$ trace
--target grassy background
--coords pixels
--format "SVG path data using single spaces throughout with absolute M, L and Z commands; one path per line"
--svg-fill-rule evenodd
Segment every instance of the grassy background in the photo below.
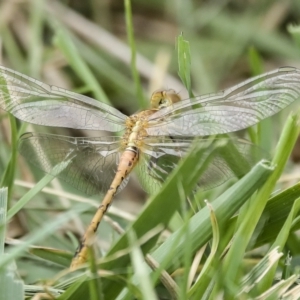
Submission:
M 170 299 L 173 291 L 181 299 L 200 299 L 208 290 L 211 277 L 218 283 L 212 287 L 211 299 L 221 291 L 229 298 L 241 291 L 241 280 L 276 244 L 285 256 L 290 252 L 293 256 L 292 267 L 286 272 L 283 259 L 271 269 L 261 284 L 251 292 L 256 297 L 269 289 L 277 271 L 289 278 L 289 274 L 295 273 L 299 252 L 297 248 L 298 238 L 296 234 L 289 235 L 289 228 L 297 229 L 297 205 L 292 205 L 299 195 L 297 185 L 273 198 L 263 213 L 264 206 L 272 191 L 291 186 L 297 182 L 299 173 L 296 163 L 300 154 L 296 147 L 285 173 L 281 174 L 297 136 L 297 117 L 290 117 L 284 128 L 290 108 L 244 134 L 274 156 L 274 162 L 279 166 L 268 180 L 269 168 L 260 166 L 231 189 L 222 194 L 226 187 L 197 195 L 200 201 L 207 199 L 212 202 L 216 199 L 216 214 L 219 225 L 214 228 L 214 240 L 199 259 L 202 247 L 211 238 L 212 232 L 209 210 L 201 211 L 190 219 L 190 212 L 185 212 L 184 195 L 191 192 L 196 179 L 190 177 L 189 170 L 198 160 L 190 154 L 158 196 L 153 194 L 144 211 L 139 215 L 147 197 L 134 176 L 129 185 L 118 197 L 108 215 L 124 229 L 129 223 L 134 232 L 129 238 L 124 236 L 115 244 L 121 230 L 109 219 L 101 225 L 99 232 L 101 239 L 96 246 L 106 255 L 100 266 L 107 271 L 91 280 L 88 273 L 64 277 L 60 272 L 66 268 L 77 244 L 75 235 L 80 237 L 101 197 L 87 198 L 63 183 L 54 180 L 43 192 L 37 192 L 51 181 L 16 155 L 16 139 L 21 132 L 34 130 L 76 136 L 97 136 L 95 132 L 76 132 L 68 129 L 39 128 L 14 120 L 4 112 L 0 112 L 0 173 L 3 185 L 9 187 L 9 219 L 7 249 L 10 255 L 0 261 L 2 268 L 16 258 L 18 272 L 27 285 L 25 289 L 27 294 L 45 290 L 42 286 L 53 287 L 52 294 L 69 288 L 61 299 L 79 299 L 88 292 L 92 300 L 104 294 L 107 299 L 123 298 L 155 299 L 154 292 L 161 299 Z M 183 38 L 189 42 L 191 59 L 191 86 L 194 95 L 212 92 L 228 87 L 258 73 L 287 65 L 299 67 L 300 49 L 298 28 L 290 25 L 299 23 L 300 7 L 299 1 L 224 1 L 222 5 L 215 1 L 132 1 L 132 24 L 129 10 L 124 10 L 129 1 L 13 1 L 7 0 L 0 3 L 0 33 L 2 49 L 2 64 L 48 83 L 88 95 L 110 104 L 129 115 L 147 106 L 147 100 L 155 89 L 164 87 L 176 89 L 185 98 L 188 94 L 178 76 L 178 61 L 175 38 L 183 31 Z M 171 274 L 177 283 L 162 284 L 163 280 L 153 289 L 162 273 L 160 268 L 147 277 L 150 271 L 140 262 L 142 258 L 136 240 L 142 238 L 139 244 L 144 253 L 156 248 L 152 253 L 157 262 Z M 263 188 L 251 200 L 252 204 L 242 210 L 239 218 L 229 219 L 261 184 Z M 234 231 L 238 235 L 219 270 L 219 259 Z M 168 239 L 161 237 L 162 247 L 156 245 L 160 223 L 169 224 Z M 188 285 L 191 265 L 203 272 L 197 284 Z M 177 187 L 182 178 L 186 181 L 181 191 L 177 192 Z M 122 248 L 135 255 L 117 255 Z M 52 247 L 66 252 L 46 251 L 43 247 Z M 255 252 L 248 252 L 262 245 L 266 246 Z M 42 178 L 31 190 L 30 182 L 36 182 Z M 183 219 L 174 213 L 182 210 Z M 255 232 L 256 219 L 260 218 L 259 225 Z M 217 274 L 226 274 L 226 280 Z M 250 259 L 244 261 L 245 252 Z M 28 246 L 35 255 L 28 253 Z M 92 265 L 90 271 L 97 274 Z

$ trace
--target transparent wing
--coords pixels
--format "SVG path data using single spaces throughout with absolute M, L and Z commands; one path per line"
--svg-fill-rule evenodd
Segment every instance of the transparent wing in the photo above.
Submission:
M 49 126 L 64 127 L 78 129 L 103 130 L 114 132 L 124 129 L 124 122 L 127 117 L 112 107 L 88 97 L 78 94 L 53 86 L 48 85 L 10 69 L 0 66 L 0 108 L 9 112 L 19 119 L 34 124 Z
M 208 148 L 207 151 L 199 160 L 203 160 L 207 166 L 198 183 L 199 187 L 203 189 L 210 189 L 222 184 L 231 178 L 235 177 L 239 178 L 249 172 L 253 165 L 262 159 L 270 157 L 267 153 L 257 146 L 245 140 L 222 138 L 218 138 L 214 148 Z M 141 160 L 144 162 L 139 165 L 140 171 L 139 171 L 141 183 L 145 190 L 153 192 L 160 188 L 161 184 L 166 181 L 167 178 L 176 167 L 182 157 L 184 157 L 189 150 L 191 143 L 190 139 L 171 139 L 164 138 L 155 143 L 150 141 L 145 147 Z M 205 138 L 196 142 L 203 144 L 203 147 L 207 147 L 207 142 Z M 149 175 L 153 180 L 149 182 Z
M 79 138 L 45 134 L 26 133 L 20 137 L 19 151 L 29 162 L 43 171 L 59 178 L 70 184 L 77 189 L 82 191 L 89 195 L 100 193 L 105 193 L 109 188 L 117 169 L 119 158 L 119 138 L 115 137 L 91 138 Z M 128 179 L 119 187 L 119 192 L 126 184 Z
M 157 135 L 172 136 L 205 136 L 232 132 L 246 128 L 253 125 L 266 118 L 278 112 L 300 97 L 300 70 L 290 67 L 286 67 L 247 80 L 231 88 L 227 89 L 220 93 L 201 96 L 191 99 L 183 100 L 169 107 L 160 110 L 149 117 L 149 128 L 146 129 L 148 134 L 153 136 Z

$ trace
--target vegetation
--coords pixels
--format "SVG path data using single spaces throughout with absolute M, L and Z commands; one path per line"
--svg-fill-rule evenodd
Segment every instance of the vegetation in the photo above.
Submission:
M 0 289 L 7 288 L 10 296 L 0 295 L 0 299 L 20 299 L 20 281 L 10 274 L 17 274 L 23 281 L 24 296 L 29 297 L 39 294 L 40 299 L 213 299 L 298 299 L 300 291 L 297 284 L 299 264 L 299 207 L 300 188 L 296 162 L 298 156 L 296 144 L 299 131 L 299 110 L 288 108 L 281 113 L 244 132 L 238 134 L 270 153 L 272 159 L 259 162 L 238 182 L 230 181 L 215 189 L 207 191 L 195 190 L 195 186 L 206 165 L 199 157 L 208 154 L 196 143 L 158 191 L 146 196 L 135 179 L 118 195 L 105 220 L 100 226 L 88 265 L 72 273 L 67 269 L 82 234 L 102 197 L 98 195 L 88 198 L 68 185 L 38 171 L 17 154 L 17 139 L 23 132 L 35 130 L 41 132 L 75 136 L 96 136 L 100 133 L 54 128 L 43 128 L 23 123 L 0 111 L 0 185 L 9 189 L 0 191 L 1 209 L 8 205 L 7 216 L 0 211 L 0 222 L 7 225 L 5 255 L 0 255 Z M 294 25 L 300 18 L 300 1 L 225 1 L 221 3 L 214 1 L 67 1 L 63 4 L 58 1 L 33 0 L 15 1 L 6 0 L 0 3 L 0 34 L 3 52 L 2 64 L 47 83 L 66 88 L 110 104 L 128 115 L 146 107 L 151 93 L 158 88 L 173 88 L 184 97 L 217 91 L 265 71 L 288 65 L 299 67 L 300 49 L 299 27 Z M 0 231 L 0 254 L 3 246 L 4 224 Z M 216 141 L 210 139 L 205 147 L 211 149 Z M 4 286 L 4 279 L 12 282 Z

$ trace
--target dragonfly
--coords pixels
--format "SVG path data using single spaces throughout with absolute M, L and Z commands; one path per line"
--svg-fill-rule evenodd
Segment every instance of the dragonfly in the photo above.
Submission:
M 161 90 L 153 93 L 150 100 L 150 108 L 127 116 L 111 106 L 100 101 L 57 87 L 48 85 L 11 69 L 0 66 L 0 108 L 23 121 L 37 125 L 99 131 L 99 137 L 74 137 L 49 134 L 25 133 L 20 137 L 19 152 L 31 163 L 47 173 L 52 174 L 90 195 L 103 192 L 104 197 L 89 225 L 72 260 L 71 269 L 75 269 L 87 261 L 88 251 L 100 222 L 113 200 L 114 196 L 126 186 L 131 172 L 137 165 L 140 171 L 142 180 L 147 181 L 148 175 L 158 187 L 168 176 L 188 150 L 193 140 L 198 137 L 197 144 L 212 135 L 225 134 L 245 129 L 278 112 L 300 97 L 300 70 L 292 67 L 284 67 L 249 79 L 241 83 L 217 93 L 183 99 L 173 90 Z M 212 187 L 234 175 L 230 165 L 222 155 L 218 155 L 212 162 L 199 181 L 199 185 Z M 253 159 L 251 144 L 238 141 L 235 145 L 239 155 L 251 164 Z M 59 172 L 53 171 L 61 162 L 66 164 Z M 121 132 L 121 136 L 116 135 Z

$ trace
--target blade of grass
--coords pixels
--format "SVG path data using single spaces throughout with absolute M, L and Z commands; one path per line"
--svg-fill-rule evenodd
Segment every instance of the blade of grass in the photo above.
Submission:
M 86 284 L 86 282 L 90 279 L 88 275 L 88 274 L 85 273 L 76 279 L 72 285 L 72 286 L 65 290 L 65 291 L 61 296 L 56 299 L 59 300 L 65 300 L 84 299 L 84 298 L 88 299 L 88 293 L 86 292 L 82 293 L 81 292 L 79 297 L 75 296 L 78 291 L 82 292 L 81 291 L 82 286 Z
M 289 215 L 284 225 L 277 236 L 276 240 L 275 241 L 272 245 L 270 249 L 270 251 L 273 249 L 278 248 L 280 252 L 281 250 L 282 252 L 285 246 L 292 227 L 294 219 L 296 218 L 300 209 L 300 198 L 298 198 L 294 203 Z M 278 262 L 274 264 L 266 276 L 263 277 L 259 283 L 259 291 L 263 292 L 270 288 L 274 279 L 276 271 L 278 266 Z
M 242 294 L 243 293 L 247 293 L 256 287 L 260 280 L 262 280 L 270 268 L 279 261 L 279 260 L 283 255 L 283 253 L 278 251 L 278 248 L 275 248 L 262 258 L 259 262 L 259 263 L 254 266 L 248 274 L 245 275 L 241 281 L 240 287 L 240 291 L 238 291 L 238 295 Z
M 272 191 L 278 179 L 281 174 L 295 143 L 300 131 L 298 124 L 298 115 L 292 115 L 288 118 L 276 150 L 276 152 L 272 163 L 277 166 L 273 173 L 255 197 L 247 209 L 239 217 L 241 222 L 232 245 L 224 261 L 224 270 L 226 270 L 226 284 L 229 289 L 227 289 L 228 294 L 236 292 L 230 289 L 234 282 L 238 287 L 239 279 L 239 274 L 241 270 L 240 266 L 245 252 L 254 230 Z
M 0 29 L 1 31 L 2 46 L 5 51 L 9 61 L 14 69 L 18 69 L 22 72 L 24 72 L 26 68 L 26 62 L 23 56 L 22 52 L 18 46 L 17 42 L 15 41 L 14 36 L 9 29 L 10 28 L 5 27 Z
M 10 209 L 8 212 L 8 220 L 9 220 L 19 211 L 40 191 L 49 183 L 56 177 L 47 173 L 35 186 L 31 189 L 12 207 Z M 61 172 L 64 168 L 66 168 L 70 161 L 71 160 L 67 161 L 64 161 L 61 163 L 55 166 L 52 170 L 53 174 L 57 174 Z
M 4 186 L 8 187 L 8 200 L 9 198 L 10 200 L 12 191 L 14 178 L 15 174 L 17 155 L 17 146 L 18 134 L 17 130 L 16 119 L 10 114 L 9 113 L 8 117 L 10 121 L 11 131 L 11 157 L 3 175 L 1 179 L 0 186 Z M 8 89 L 8 86 L 4 77 L 1 77 L 1 78 L 0 82 L 2 87 L 2 91 L 6 93 L 6 95 L 10 95 L 10 93 Z M 6 103 L 11 103 L 11 100 L 9 96 L 4 100 L 8 102 Z
M 132 81 L 127 74 L 123 74 L 118 65 L 112 65 L 106 58 L 101 55 L 102 53 L 96 50 L 89 45 L 83 42 L 78 38 L 75 35 L 72 39 L 74 44 L 80 53 L 84 60 L 88 62 L 90 66 L 94 71 L 110 81 L 112 85 L 125 92 L 131 95 L 134 95 L 134 85 Z
M 294 285 L 299 277 L 298 275 L 293 275 L 288 278 L 289 279 L 284 280 L 280 280 L 279 282 L 275 284 L 268 290 L 262 294 L 257 297 L 256 299 L 260 300 L 261 299 L 299 299 L 299 290 L 297 294 L 292 297 L 292 294 L 288 295 L 290 296 L 284 297 L 283 295 L 288 289 Z
M 220 224 L 219 227 L 234 214 L 255 191 L 260 187 L 261 187 L 273 170 L 273 167 L 269 166 L 266 162 L 260 162 L 246 175 L 219 197 L 212 203 L 217 219 Z M 191 233 L 191 238 L 193 241 L 193 251 L 201 247 L 211 238 L 212 232 L 209 210 L 206 206 L 189 220 Z M 158 262 L 163 262 L 168 252 L 174 247 L 173 242 L 177 236 L 183 236 L 182 228 L 173 234 L 152 254 Z M 184 241 L 182 238 L 179 243 L 176 244 L 176 254 L 178 260 L 181 257 L 184 246 Z
M 31 284 L 32 285 L 24 285 L 25 295 L 27 297 L 33 297 L 37 295 L 35 294 L 44 294 L 45 292 L 45 286 L 43 286 Z M 65 291 L 61 290 L 47 286 L 47 293 L 52 296 L 54 297 L 58 297 L 62 294 L 64 294 L 64 292 Z M 57 298 L 56 298 L 54 299 L 59 299 Z
M 23 243 L 17 246 L 10 251 L 5 257 L 1 256 L 0 259 L 0 270 L 6 266 L 18 257 L 32 245 L 39 241 L 40 239 L 44 239 L 48 236 L 54 233 L 59 227 L 67 222 L 73 218 L 76 214 L 80 214 L 86 209 L 85 205 L 79 205 L 74 207 L 72 211 L 69 211 L 60 215 L 52 221 L 45 223 L 45 225 L 34 232 L 31 232 L 23 242 Z
M 7 196 L 8 192 L 7 188 L 0 188 L 0 256 L 4 253 L 4 249 L 6 230 L 6 226 L 7 202 Z
M 254 76 L 258 75 L 263 73 L 262 61 L 260 56 L 259 55 L 259 54 L 254 47 L 250 47 L 248 51 L 248 57 L 249 65 L 251 69 L 251 75 Z M 256 126 L 250 127 L 247 130 L 252 142 L 258 145 L 260 140 L 261 128 L 260 129 L 261 125 L 259 122 Z M 261 147 L 265 150 L 267 148 Z
M 255 233 L 253 237 L 254 240 L 250 243 L 255 248 L 274 241 L 279 232 L 287 218 L 293 206 L 296 199 L 300 197 L 300 183 L 297 184 L 287 189 L 272 197 L 268 202 L 258 223 L 256 230 L 259 230 L 259 232 Z M 296 230 L 299 226 L 293 229 Z
M 59 265 L 67 268 L 70 264 L 71 259 L 72 260 L 74 253 L 68 252 L 70 251 L 60 250 L 55 248 L 41 247 L 33 246 L 35 247 L 30 247 L 29 252 L 47 261 L 52 262 Z
M 135 85 L 136 93 L 137 98 L 139 102 L 140 108 L 144 109 L 147 107 L 147 103 L 145 100 L 139 74 L 136 67 L 136 47 L 134 39 L 133 27 L 132 18 L 131 1 L 129 0 L 125 0 L 124 3 L 125 7 L 126 29 L 127 33 L 128 41 L 131 51 L 131 70 Z
M 292 208 L 294 203 L 300 196 L 300 183 L 295 185 L 272 197 L 268 202 L 258 223 L 250 241 L 249 246 L 250 244 L 249 250 L 257 248 L 265 244 L 274 242 L 279 232 L 287 218 Z M 229 237 L 225 238 L 224 233 L 221 240 L 225 242 L 224 244 L 227 245 L 233 234 L 231 231 L 235 226 L 238 216 L 235 216 L 229 220 L 225 226 L 226 228 L 226 236 L 228 233 Z M 292 231 L 298 230 L 300 226 L 300 222 L 294 219 Z
M 24 285 L 22 280 L 18 277 L 17 268 L 17 267 L 14 262 L 11 262 L 9 266 L 4 269 L 0 270 L 0 300 L 6 300 L 10 299 L 19 300 L 23 300 L 24 298 Z
M 191 81 L 191 59 L 189 42 L 185 40 L 184 41 L 183 35 L 182 33 L 178 36 L 177 41 L 177 45 L 178 65 L 178 74 L 185 87 L 187 88 L 189 95 L 189 97 L 193 97 Z
M 130 63 L 130 50 L 126 44 L 118 38 L 101 27 L 93 23 L 78 13 L 57 1 L 53 0 L 46 5 L 45 10 L 52 16 L 54 20 L 58 20 L 82 37 L 98 47 L 109 53 L 109 55 L 113 57 L 127 65 Z M 142 74 L 144 77 L 149 79 L 153 74 L 153 63 L 144 56 L 137 52 L 137 59 L 136 64 L 139 74 Z M 182 86 L 179 80 L 168 74 L 166 74 L 166 81 L 169 86 Z
M 210 215 L 213 233 L 212 234 L 213 238 L 211 247 L 211 251 L 208 258 L 207 258 L 199 275 L 195 283 L 191 288 L 188 293 L 189 299 L 202 299 L 208 287 L 211 280 L 211 273 L 210 273 L 213 267 L 213 263 L 215 256 L 217 253 L 217 251 L 220 239 L 220 235 L 218 223 L 216 216 L 213 209 L 212 205 L 206 201 L 207 206 L 210 210 Z
M 45 0 L 32 0 L 29 2 L 30 8 L 29 7 L 30 15 L 30 43 L 28 43 L 29 47 L 28 55 L 29 61 L 29 72 L 32 77 L 37 78 L 39 77 L 39 73 L 41 69 L 42 52 L 43 48 L 42 41 L 42 34 L 44 18 L 43 14 L 44 12 L 43 8 Z
M 256 76 L 263 73 L 263 63 L 261 57 L 256 49 L 253 46 L 249 48 L 248 55 L 249 65 L 251 69 L 251 74 L 254 76 Z
M 154 272 L 152 278 L 152 282 L 156 282 L 158 278 L 168 291 L 172 299 L 177 299 L 178 297 L 179 288 L 177 284 L 170 274 L 168 273 L 154 260 L 150 254 L 146 254 L 145 260 L 147 264 Z
M 87 65 L 79 54 L 71 38 L 71 34 L 64 29 L 60 26 L 56 24 L 55 28 L 56 30 L 56 34 L 53 40 L 54 44 L 61 50 L 68 62 L 81 80 L 86 84 L 92 92 L 95 98 L 107 104 L 110 104 L 110 102 L 104 91 L 92 73 Z
M 18 278 L 16 266 L 14 262 L 11 262 L 10 265 L 5 268 L 0 269 L 0 300 L 12 299 L 19 300 L 24 299 L 24 292 L 23 281 Z M 6 223 L 7 201 L 8 192 L 7 188 L 1 188 L 0 191 L 0 257 L 5 257 L 8 255 L 4 253 L 4 247 L 5 237 Z
M 179 299 L 186 300 L 188 299 L 187 291 L 189 282 L 189 279 L 190 267 L 192 263 L 193 250 L 192 241 L 190 234 L 190 229 L 188 225 L 188 215 L 186 211 L 183 218 L 184 222 L 185 223 L 183 223 L 185 235 L 185 247 L 183 253 L 183 273 L 180 279 L 178 284 L 179 286 Z M 182 202 L 186 200 L 183 194 L 182 201 Z M 181 210 L 184 211 L 184 208 Z
M 144 259 L 143 254 L 137 243 L 137 240 L 135 235 L 133 231 L 129 231 L 128 234 L 129 242 L 130 248 L 131 246 L 132 251 L 130 251 L 130 255 L 134 271 L 138 279 L 138 283 L 136 284 L 140 287 L 139 289 L 141 294 L 141 298 L 147 300 L 152 300 L 158 299 L 153 289 L 150 277 L 149 276 L 148 268 L 144 265 Z
M 298 47 L 299 50 L 300 46 L 300 27 L 299 25 L 289 24 L 287 28 L 287 30 L 293 38 Z
M 181 228 L 168 237 L 163 244 L 158 247 L 151 255 L 157 261 L 161 268 L 168 269 L 171 265 L 173 261 L 178 262 L 182 261 L 186 241 L 185 236 L 187 225 L 190 233 L 190 237 L 192 244 L 192 252 L 196 251 L 204 245 L 212 237 L 212 230 L 209 209 L 204 207 L 188 221 L 188 224 L 184 224 Z M 229 219 L 244 203 L 254 192 L 264 184 L 273 169 L 267 162 L 259 162 L 253 169 L 234 185 L 214 201 L 212 205 L 220 227 L 222 227 L 225 221 Z M 172 201 L 175 198 L 171 197 Z
M 92 300 L 104 299 L 104 295 L 103 295 L 101 278 L 99 278 L 97 271 L 98 271 L 97 268 L 94 250 L 92 246 L 89 250 L 89 266 L 92 277 L 91 280 L 88 281 L 89 285 L 89 295 L 90 295 L 89 299 Z
M 285 293 L 282 298 L 285 299 L 299 299 L 300 295 L 300 287 L 297 283 L 296 285 Z M 291 276 L 290 278 L 294 277 L 296 281 L 298 278 L 299 280 L 299 275 L 297 276 Z

